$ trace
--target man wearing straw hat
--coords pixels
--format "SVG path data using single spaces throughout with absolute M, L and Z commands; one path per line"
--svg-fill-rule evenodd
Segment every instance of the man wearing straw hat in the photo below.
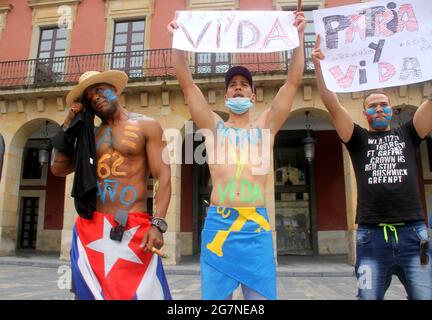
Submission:
M 294 49 L 288 72 L 286 81 L 275 97 L 271 106 L 256 119 L 251 119 L 249 110 L 256 100 L 251 72 L 243 66 L 235 66 L 229 69 L 225 76 L 225 105 L 229 114 L 229 120 L 224 122 L 220 116 L 211 110 L 199 87 L 195 85 L 189 70 L 184 52 L 173 49 L 173 63 L 175 72 L 186 99 L 193 120 L 205 136 L 206 147 L 212 181 L 211 205 L 208 209 L 202 236 L 201 251 L 201 272 L 202 296 L 203 300 L 224 299 L 232 299 L 232 293 L 241 284 L 244 299 L 252 300 L 276 299 L 276 275 L 272 237 L 272 233 L 265 205 L 265 196 L 266 183 L 270 169 L 270 154 L 273 148 L 274 138 L 288 117 L 298 88 L 301 84 L 304 66 L 303 36 L 305 24 L 304 14 L 297 11 L 294 24 L 297 28 L 300 45 Z M 168 33 L 172 35 L 179 26 L 174 19 L 168 26 Z M 256 163 L 261 152 L 262 164 Z
M 162 139 L 162 128 L 158 122 L 140 114 L 131 113 L 121 106 L 118 98 L 126 86 L 128 79 L 127 75 L 121 71 L 114 70 L 105 72 L 89 71 L 81 76 L 78 83 L 67 95 L 66 102 L 71 107 L 62 127 L 52 141 L 54 147 L 50 170 L 57 176 L 64 176 L 75 171 L 72 195 L 75 199 L 75 206 L 79 215 L 74 226 L 72 239 L 71 260 L 73 287 L 78 299 L 167 299 L 171 298 L 159 255 L 167 225 L 164 219 L 170 199 L 170 167 L 162 160 L 165 145 Z M 147 180 L 150 173 L 153 177 L 155 190 L 155 205 L 152 218 L 147 212 Z M 101 124 L 98 128 L 94 129 L 94 114 L 100 118 Z

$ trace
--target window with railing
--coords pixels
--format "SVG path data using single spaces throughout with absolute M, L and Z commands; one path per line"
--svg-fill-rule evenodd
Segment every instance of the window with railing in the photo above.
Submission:
M 229 68 L 230 64 L 230 54 L 221 52 L 222 53 L 196 53 L 196 70 L 198 74 L 226 73 Z
M 131 78 L 141 77 L 143 74 L 143 59 L 145 23 L 145 20 L 136 20 L 132 21 L 120 21 L 115 23 L 114 30 L 113 46 L 112 69 L 117 69 L 125 71 Z
M 67 40 L 67 29 L 61 28 L 48 28 L 41 30 L 40 37 L 37 60 L 35 66 L 34 81 L 36 84 L 57 82 L 61 77 L 64 72 L 65 62 L 64 58 L 65 56 Z
M 0 89 L 18 86 L 36 86 L 69 85 L 75 83 L 84 72 L 91 70 L 104 71 L 113 69 L 113 63 L 120 69 L 129 73 L 134 80 L 146 80 L 154 78 L 175 78 L 171 57 L 171 48 L 124 52 L 115 52 L 69 56 L 58 56 L 65 54 L 58 50 L 54 53 L 58 57 L 0 62 Z M 200 75 L 222 77 L 230 65 L 244 65 L 253 73 L 266 73 L 275 74 L 286 73 L 290 63 L 288 55 L 290 51 L 281 52 L 259 53 L 228 53 L 214 54 L 214 60 L 210 60 L 211 54 L 201 54 L 199 58 L 195 55 L 195 62 L 190 66 L 194 75 Z M 312 65 L 310 53 L 314 46 L 314 41 L 306 41 L 305 46 L 306 65 Z M 134 60 L 128 61 L 136 55 L 138 63 Z M 39 71 L 36 75 L 35 69 Z M 304 71 L 311 72 L 312 70 Z
M 314 26 L 313 15 L 313 11 L 319 8 L 316 6 L 302 6 L 302 10 L 304 13 L 307 23 L 305 29 L 304 37 L 305 47 L 305 70 L 306 72 L 314 70 L 314 66 L 311 59 L 311 54 L 314 46 L 307 45 L 315 42 L 316 36 Z M 283 11 L 294 11 L 297 9 L 294 7 L 283 7 Z M 288 58 L 290 59 L 292 54 L 292 50 L 288 54 Z

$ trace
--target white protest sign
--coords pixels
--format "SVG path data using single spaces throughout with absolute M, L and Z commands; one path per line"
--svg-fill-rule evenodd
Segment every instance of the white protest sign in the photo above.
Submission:
M 313 11 L 315 32 L 321 36 L 321 48 L 326 58 L 320 62 L 326 85 L 333 92 L 351 92 L 403 85 L 426 81 L 432 79 L 432 67 L 430 63 L 432 56 L 432 6 L 429 0 L 396 0 L 392 1 L 376 1 Z
M 177 16 L 176 21 L 179 25 L 179 29 L 175 30 L 174 34 L 172 47 L 185 51 L 202 52 L 272 52 L 293 49 L 299 45 L 298 34 L 297 28 L 293 24 L 295 20 L 295 15 L 289 11 L 177 11 Z

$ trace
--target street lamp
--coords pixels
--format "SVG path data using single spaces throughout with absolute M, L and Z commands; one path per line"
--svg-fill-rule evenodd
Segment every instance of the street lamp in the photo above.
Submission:
M 309 111 L 305 111 L 306 119 L 306 125 L 307 135 L 302 141 L 304 148 L 305 156 L 308 162 L 310 163 L 313 161 L 315 152 L 315 145 L 316 139 L 314 139 L 311 135 L 311 131 L 309 121 Z
M 48 119 L 45 123 L 45 133 L 44 131 L 45 137 L 45 141 L 39 145 L 38 150 L 38 160 L 41 167 L 42 167 L 47 164 L 48 164 L 50 154 L 49 154 L 51 147 L 50 143 L 48 139 L 48 126 L 49 122 Z

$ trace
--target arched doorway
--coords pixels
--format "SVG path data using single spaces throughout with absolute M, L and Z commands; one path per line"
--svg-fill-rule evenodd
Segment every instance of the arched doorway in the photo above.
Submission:
M 186 242 L 187 246 L 182 245 L 182 255 L 200 255 L 201 233 L 206 215 L 206 210 L 210 203 L 212 184 L 209 168 L 206 159 L 205 139 L 193 122 L 191 121 L 185 126 L 184 139 L 182 147 L 182 162 L 181 185 L 182 194 L 181 201 L 181 228 L 182 240 Z M 228 114 L 224 112 L 216 111 L 225 122 L 228 118 Z M 199 155 L 200 161 L 198 161 L 194 155 Z
M 304 109 L 294 111 L 276 136 L 274 148 L 275 201 L 276 234 L 278 255 L 306 255 L 348 253 L 348 248 L 345 193 L 342 148 L 340 141 L 330 122 L 326 112 L 319 110 L 308 110 Z M 302 141 L 306 136 L 306 122 L 309 121 L 312 136 L 316 139 L 314 159 L 310 162 L 306 160 Z M 307 121 L 305 111 L 310 111 Z
M 201 134 L 196 132 L 197 128 L 193 125 L 194 131 L 185 133 L 185 139 L 182 146 L 183 162 L 182 160 L 181 187 L 182 192 L 181 203 L 181 232 L 183 235 L 183 240 L 188 244 L 187 247 L 182 245 L 182 255 L 198 255 L 200 252 L 201 232 L 206 214 L 206 209 L 210 201 L 211 185 L 210 173 L 207 162 L 197 163 L 194 157 L 184 156 L 188 153 L 194 155 L 198 147 L 204 156 L 206 155 L 204 144 L 204 140 Z M 190 144 L 190 148 L 185 146 Z
M 65 178 L 59 178 L 52 175 L 49 169 L 49 161 L 42 164 L 39 161 L 39 151 L 42 144 L 46 144 L 60 126 L 56 123 L 47 119 L 35 119 L 24 124 L 15 134 L 7 149 L 7 165 L 4 170 L 11 179 L 6 179 L 4 191 L 4 199 L 1 210 L 2 214 L 1 225 L 8 230 L 7 238 L 2 236 L 2 251 L 12 252 L 19 249 L 60 252 L 61 232 L 63 225 L 63 219 L 65 184 Z
M 416 155 L 417 157 L 419 184 L 419 189 L 426 224 L 429 222 L 432 215 L 432 136 L 429 134 L 421 143 L 419 153 Z M 417 107 L 409 105 L 403 104 L 393 107 L 395 116 L 392 119 L 391 128 L 396 128 L 409 121 L 414 117 Z
M 306 136 L 306 131 L 302 130 L 282 130 L 276 136 L 274 148 L 275 190 L 275 214 L 278 255 L 293 254 L 313 254 L 312 234 L 314 227 L 312 210 L 315 206 L 311 197 L 313 193 L 313 164 L 309 164 L 305 157 L 302 143 L 302 139 Z

